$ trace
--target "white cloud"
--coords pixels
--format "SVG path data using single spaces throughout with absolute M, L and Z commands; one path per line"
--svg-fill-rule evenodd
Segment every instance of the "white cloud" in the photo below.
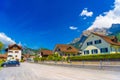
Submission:
M 99 28 L 110 28 L 112 24 L 120 23 L 120 0 L 115 0 L 114 4 L 114 8 L 113 9 L 108 11 L 109 12 L 103 12 L 104 16 L 101 14 L 98 16 L 96 18 L 92 25 L 87 29 L 90 30 L 88 29 Z
M 74 26 L 70 26 L 69 29 L 72 30 L 77 30 L 78 28 Z
M 80 16 L 92 17 L 93 13 L 91 10 L 90 12 L 86 9 L 88 8 L 84 8 L 82 12 L 81 11 Z
M 0 40 L 4 45 L 5 43 L 5 47 L 6 46 L 10 44 L 14 44 L 16 42 L 13 40 L 4 33 L 0 33 Z

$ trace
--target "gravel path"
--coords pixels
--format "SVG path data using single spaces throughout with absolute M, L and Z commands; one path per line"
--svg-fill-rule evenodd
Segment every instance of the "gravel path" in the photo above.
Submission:
M 4 68 L 1 70 L 0 71 L 0 80 L 120 80 L 120 72 L 110 71 L 96 70 L 86 69 L 78 68 L 68 67 L 54 66 L 44 65 L 38 64 L 26 63 L 22 63 L 20 67 L 12 67 Z

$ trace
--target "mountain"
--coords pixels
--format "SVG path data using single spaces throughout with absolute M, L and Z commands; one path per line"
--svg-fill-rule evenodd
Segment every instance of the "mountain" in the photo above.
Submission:
M 23 46 L 23 50 L 22 53 L 25 54 L 29 54 L 33 55 L 38 54 L 40 50 L 50 50 L 46 48 L 34 49 L 30 48 L 26 46 Z
M 78 49 L 80 49 L 82 45 L 83 41 L 84 42 L 88 35 L 84 34 L 83 34 L 78 38 L 76 38 L 69 44 L 77 48 Z
M 115 33 L 116 33 L 120 32 L 120 24 L 112 24 L 112 25 L 109 29 L 110 32 L 114 34 Z
M 32 49 L 25 46 L 23 48 L 23 54 L 29 54 L 33 55 L 38 53 L 39 51 L 39 49 Z
M 120 41 L 120 24 L 111 24 L 113 25 L 109 28 L 109 32 L 112 33 L 108 35 L 110 36 L 115 36 L 119 39 L 117 40 Z
M 93 32 L 94 32 L 104 35 L 111 36 L 115 36 L 119 39 L 117 40 L 120 41 L 120 24 L 111 24 L 113 25 L 109 28 L 101 28 L 97 27 L 99 28 L 94 28 L 90 30 L 87 30 L 83 31 L 83 32 L 80 36 L 79 38 L 75 38 L 70 44 L 71 45 L 79 49 L 80 49 L 83 43 L 88 36 Z

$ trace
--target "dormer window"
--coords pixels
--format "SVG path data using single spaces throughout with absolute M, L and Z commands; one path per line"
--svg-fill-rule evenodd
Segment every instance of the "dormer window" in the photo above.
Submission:
M 73 47 L 68 47 L 67 50 L 71 50 L 72 48 Z
M 58 49 L 57 47 L 56 51 L 60 51 L 59 47 Z
M 117 37 L 115 36 L 113 36 L 112 40 L 111 38 L 112 41 L 117 43 L 118 41 Z

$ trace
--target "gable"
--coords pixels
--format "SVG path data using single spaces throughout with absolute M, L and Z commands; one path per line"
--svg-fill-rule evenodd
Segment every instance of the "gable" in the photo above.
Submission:
M 109 43 L 104 40 L 104 39 L 99 36 L 92 34 L 88 36 L 88 37 L 83 44 L 81 48 L 82 50 L 86 48 L 88 45 L 87 44 L 88 42 L 92 42 L 92 46 L 101 47 L 103 47 L 107 45 L 111 45 Z M 101 40 L 101 44 L 97 44 L 96 46 L 95 41 L 99 41 L 97 40 Z
M 15 45 L 11 45 L 7 48 L 10 50 L 22 50 L 22 47 L 18 45 L 14 44 Z

